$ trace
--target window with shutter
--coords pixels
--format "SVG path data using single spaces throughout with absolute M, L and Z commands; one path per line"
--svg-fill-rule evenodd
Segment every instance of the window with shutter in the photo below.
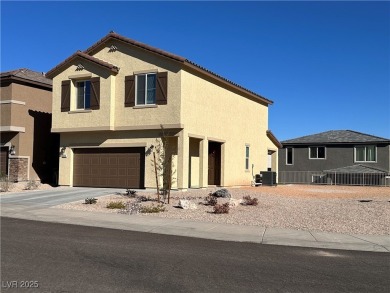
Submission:
M 125 107 L 131 107 L 135 106 L 135 76 L 133 75 L 129 76 L 126 76 L 125 79 Z
M 96 78 L 92 78 L 90 82 L 91 87 L 90 96 L 90 109 L 95 110 L 101 109 L 100 108 L 100 78 L 98 77 L 94 77 Z
M 163 105 L 167 104 L 167 85 L 168 81 L 167 76 L 168 78 L 168 73 L 166 72 L 161 72 L 157 74 L 157 82 L 156 99 L 156 103 L 159 105 Z
M 70 89 L 71 81 L 69 80 L 64 80 L 66 81 L 62 81 L 61 94 L 61 112 L 66 112 L 70 111 Z

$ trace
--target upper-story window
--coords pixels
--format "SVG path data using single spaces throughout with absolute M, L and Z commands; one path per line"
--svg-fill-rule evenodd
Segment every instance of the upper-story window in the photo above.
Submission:
M 310 147 L 309 150 L 309 158 L 312 159 L 325 159 L 326 155 L 326 148 L 324 147 Z
M 77 81 L 76 84 L 77 98 L 76 105 L 76 109 L 90 109 L 91 86 L 91 83 L 88 79 L 87 81 Z
M 150 74 L 140 74 L 136 75 L 136 105 L 152 105 L 156 104 L 156 75 L 157 74 L 154 73 Z
M 356 146 L 355 149 L 355 162 L 376 162 L 376 156 L 377 158 L 376 150 L 376 146 Z
M 292 147 L 288 147 L 287 149 L 286 147 L 286 165 L 293 165 L 293 149 Z
M 61 112 L 67 112 L 71 110 L 96 110 L 100 109 L 100 77 L 95 77 L 87 80 L 76 79 L 72 81 L 68 79 L 69 80 L 63 80 L 61 84 Z

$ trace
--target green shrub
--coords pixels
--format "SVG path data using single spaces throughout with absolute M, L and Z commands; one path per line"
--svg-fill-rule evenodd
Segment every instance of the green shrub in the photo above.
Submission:
M 258 204 L 258 199 L 256 198 L 251 198 L 251 196 L 247 195 L 249 196 L 243 196 L 243 205 L 250 205 L 257 206 Z
M 109 203 L 108 203 L 106 207 L 106 208 L 111 209 L 124 209 L 126 207 L 124 203 L 121 201 L 113 201 Z
M 148 206 L 142 206 L 140 209 L 140 213 L 155 213 L 164 212 L 165 210 L 165 208 L 163 204 L 161 204 L 156 206 L 155 207 L 153 203 L 152 205 Z
M 216 204 L 214 207 L 214 213 L 217 214 L 228 214 L 230 209 L 229 204 L 230 203 L 226 203 L 224 204 Z
M 86 198 L 85 200 L 85 204 L 96 204 L 97 203 L 97 199 L 95 198 Z

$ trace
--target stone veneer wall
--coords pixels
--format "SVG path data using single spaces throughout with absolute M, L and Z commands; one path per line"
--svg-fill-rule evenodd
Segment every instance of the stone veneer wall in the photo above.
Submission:
M 14 158 L 10 157 L 9 164 L 9 180 L 12 181 L 24 181 L 28 180 L 28 173 L 29 159 L 27 158 Z

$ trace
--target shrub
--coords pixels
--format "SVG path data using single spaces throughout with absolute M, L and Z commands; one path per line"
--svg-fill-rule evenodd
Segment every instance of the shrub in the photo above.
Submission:
M 224 204 L 216 204 L 214 207 L 214 213 L 217 214 L 228 214 L 230 209 L 229 204 L 230 203 L 226 203 Z
M 40 182 L 35 180 L 30 180 L 26 183 L 25 188 L 25 190 L 34 190 L 38 188 L 40 184 Z
M 136 190 L 128 189 L 126 191 L 127 196 L 135 197 L 136 195 L 137 190 L 136 192 Z
M 217 197 L 214 196 L 210 193 L 209 195 L 205 197 L 206 205 L 215 206 L 217 203 Z
M 0 192 L 7 192 L 11 190 L 13 186 L 13 182 L 9 180 L 8 176 L 6 175 L 1 175 L 0 178 Z
M 143 195 L 137 197 L 138 200 L 143 202 L 152 200 L 150 196 L 147 197 Z
M 96 204 L 97 203 L 97 199 L 95 198 L 86 198 L 85 200 L 85 204 Z
M 155 213 L 164 212 L 165 210 L 165 208 L 163 204 L 160 204 L 156 206 L 155 207 L 153 203 L 151 206 L 142 206 L 140 209 L 140 213 Z
M 257 206 L 258 204 L 258 199 L 256 198 L 251 198 L 251 196 L 247 195 L 249 196 L 243 196 L 243 205 L 250 205 Z
M 109 203 L 106 206 L 106 208 L 111 209 L 124 209 L 126 207 L 124 203 L 121 201 L 113 201 Z

